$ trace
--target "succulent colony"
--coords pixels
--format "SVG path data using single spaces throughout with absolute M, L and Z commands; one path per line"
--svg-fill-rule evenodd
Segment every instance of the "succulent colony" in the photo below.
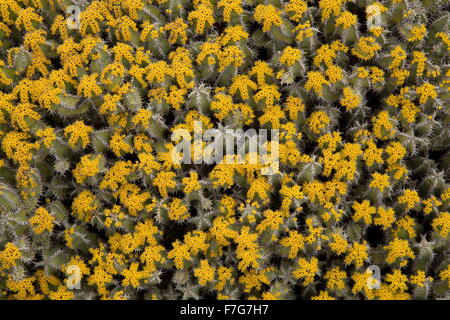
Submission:
M 450 210 L 449 1 L 417 0 L 85 0 L 0 0 L 0 298 L 8 299 L 448 299 L 450 278 Z M 279 173 L 263 176 L 259 164 L 238 163 L 186 164 L 173 161 L 171 133 L 178 129 L 193 131 L 194 121 L 201 121 L 204 129 L 279 129 L 279 141 L 268 142 L 266 148 L 279 147 Z

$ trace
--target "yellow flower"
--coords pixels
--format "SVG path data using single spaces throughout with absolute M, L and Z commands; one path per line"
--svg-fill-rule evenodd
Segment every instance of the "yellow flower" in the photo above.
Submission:
M 410 275 L 410 283 L 411 283 L 419 287 L 424 287 L 426 281 L 432 281 L 432 278 L 430 277 L 427 278 L 425 272 L 421 270 L 418 270 L 415 275 Z
M 185 44 L 187 40 L 186 30 L 189 26 L 184 22 L 182 18 L 176 18 L 174 21 L 169 23 L 164 26 L 164 30 L 166 30 L 170 31 L 169 39 L 169 43 L 174 44 L 178 41 L 179 41 L 183 44 Z
M 357 268 L 361 267 L 368 258 L 368 246 L 366 241 L 361 242 L 363 243 L 359 243 L 355 242 L 348 250 L 348 252 L 344 260 L 345 264 L 349 265 L 350 264 L 354 264 Z
M 334 267 L 325 273 L 324 278 L 325 280 L 326 278 L 326 287 L 331 290 L 342 290 L 345 288 L 345 284 L 344 280 L 348 277 L 346 271 L 341 270 L 340 267 Z
M 122 161 L 117 161 L 109 170 L 102 180 L 99 185 L 100 189 L 104 189 L 108 188 L 112 190 L 117 190 L 119 187 L 119 185 L 127 183 L 127 176 L 131 174 L 134 170 L 135 166 L 129 161 L 128 162 Z
M 322 73 L 315 71 L 309 71 L 307 75 L 307 80 L 305 84 L 305 89 L 309 91 L 314 91 L 317 95 L 322 96 L 322 93 L 323 85 L 327 85 L 330 83 L 325 78 Z
M 386 258 L 386 262 L 392 264 L 397 261 L 397 258 L 401 260 L 410 258 L 413 259 L 415 258 L 415 254 L 409 246 L 408 241 L 406 240 L 396 238 L 390 242 L 387 246 L 384 246 L 384 248 L 388 253 Z
M 232 14 L 233 12 L 235 16 L 239 16 L 243 11 L 241 0 L 220 0 L 217 4 L 218 9 L 219 8 L 223 8 L 223 18 L 225 22 L 230 22 L 231 20 Z
M 338 16 L 341 11 L 341 7 L 346 0 L 320 0 L 319 3 L 319 7 L 321 10 L 321 20 L 323 21 L 327 20 L 332 16 Z
M 437 97 L 437 91 L 436 93 L 435 88 L 432 84 L 428 83 L 424 83 L 424 84 L 416 88 L 416 91 L 420 96 L 419 100 L 420 104 L 425 104 L 430 98 L 432 99 L 436 99 Z
M 191 171 L 189 177 L 186 177 L 182 179 L 182 181 L 184 188 L 184 192 L 187 194 L 193 193 L 192 192 L 200 189 L 200 184 L 198 181 L 198 173 L 193 171 Z
M 75 149 L 79 144 L 84 149 L 89 144 L 90 140 L 89 134 L 93 131 L 93 128 L 84 124 L 84 121 L 76 121 L 64 128 L 64 136 L 69 138 L 68 142 L 71 147 Z
M 171 189 L 175 187 L 176 183 L 173 179 L 176 175 L 175 173 L 171 172 L 166 172 L 162 171 L 164 172 L 159 172 L 156 177 L 153 181 L 152 184 L 157 187 L 160 193 L 164 198 L 168 198 L 168 190 L 166 189 Z
M 347 241 L 342 235 L 333 233 L 335 234 L 332 235 L 333 239 L 333 242 L 329 242 L 329 246 L 336 254 L 340 255 L 346 252 L 348 247 L 348 243 Z
M 442 212 L 433 220 L 432 225 L 434 231 L 438 232 L 441 237 L 446 238 L 447 238 L 450 232 L 450 213 L 448 212 Z
M 199 34 L 203 34 L 207 26 L 209 27 L 213 25 L 215 21 L 213 14 L 213 9 L 212 5 L 208 2 L 201 2 L 195 6 L 195 10 L 190 12 L 188 16 L 188 20 L 191 21 L 195 20 L 195 32 Z
M 81 80 L 79 85 L 78 86 L 77 91 L 78 95 L 81 95 L 85 97 L 91 97 L 100 95 L 102 91 L 100 86 L 97 85 L 96 79 L 99 75 L 94 73 L 94 74 L 89 75 L 85 75 Z
M 243 272 L 247 270 L 250 267 L 255 268 L 259 268 L 259 264 L 258 260 L 261 256 L 259 252 L 258 244 L 255 242 L 258 236 L 256 233 L 250 233 L 250 228 L 247 226 L 243 226 L 240 233 L 234 236 L 234 240 L 238 245 L 236 251 L 236 257 L 240 260 L 238 265 L 238 269 Z
M 200 265 L 199 267 L 194 269 L 194 276 L 198 278 L 198 283 L 203 286 L 205 286 L 208 282 L 212 282 L 214 280 L 215 276 L 215 268 L 211 267 L 209 264 L 208 260 L 204 259 L 200 261 Z
M 290 0 L 288 4 L 286 4 L 284 8 L 284 12 L 288 13 L 292 13 L 293 14 L 289 14 L 289 19 L 296 22 L 300 22 L 305 12 L 307 11 L 308 7 L 306 2 L 302 0 Z
M 290 46 L 286 46 L 288 47 L 284 48 L 279 59 L 281 63 L 287 66 L 293 66 L 297 61 L 298 63 L 302 55 L 302 53 L 300 49 L 294 48 Z
M 427 31 L 427 30 L 424 24 L 422 24 L 418 26 L 414 26 L 410 31 L 411 35 L 409 36 L 407 40 L 410 42 L 422 40 L 424 38 Z
M 362 36 L 355 45 L 351 52 L 354 55 L 360 59 L 365 60 L 369 60 L 375 57 L 376 52 L 381 49 L 381 47 L 376 41 L 373 37 L 370 37 Z
M 393 137 L 395 132 L 394 125 L 392 121 L 389 116 L 389 113 L 386 111 L 382 111 L 378 113 L 378 115 L 372 118 L 373 128 L 374 135 L 378 138 L 383 140 L 387 140 L 388 138 Z
M 71 300 L 75 297 L 74 296 L 73 292 L 69 291 L 66 286 L 60 286 L 57 291 L 51 291 L 49 297 L 52 300 Z
M 341 26 L 345 31 L 345 29 L 349 29 L 351 26 L 356 25 L 357 21 L 357 16 L 348 11 L 343 11 L 336 20 L 336 27 Z
M 96 209 L 98 208 L 96 202 L 96 198 L 94 194 L 87 190 L 83 190 L 79 195 L 77 195 L 74 199 L 72 203 L 72 210 L 73 214 L 77 216 L 81 220 L 87 222 L 91 220 Z
M 0 251 L 0 270 L 5 270 L 10 268 L 16 265 L 18 259 L 19 260 L 22 256 L 22 255 L 18 247 L 15 246 L 12 242 L 8 242 L 5 246 L 3 251 Z
M 25 9 L 20 9 L 17 13 L 17 17 L 15 23 L 16 26 L 20 29 L 25 29 L 25 31 L 33 31 L 38 25 L 42 23 L 43 19 L 40 15 L 36 13 L 34 8 L 30 7 L 29 7 Z
M 115 194 L 114 192 L 114 197 L 119 199 L 121 204 L 125 207 L 132 216 L 137 216 L 139 211 L 143 210 L 145 206 L 144 204 L 151 196 L 149 192 L 141 192 L 141 189 L 137 185 L 133 184 L 123 184 Z
M 263 29 L 262 27 L 263 32 L 269 32 L 272 26 L 281 26 L 281 11 L 271 4 L 265 5 L 259 3 L 255 9 L 254 17 L 255 21 L 263 24 Z
M 182 243 L 178 240 L 177 240 L 173 243 L 172 244 L 173 248 L 172 250 L 168 252 L 168 258 L 174 260 L 175 265 L 177 269 L 183 269 L 184 264 L 184 260 L 189 261 L 191 256 L 190 255 L 188 246 Z
M 396 223 L 396 227 L 393 231 L 396 236 L 399 236 L 400 234 L 405 235 L 410 238 L 415 238 L 416 236 L 415 224 L 416 224 L 415 220 L 411 217 L 405 214 L 402 218 L 398 219 Z
M 319 295 L 311 297 L 311 300 L 322 300 L 320 301 L 329 300 L 335 300 L 337 299 L 329 295 L 330 294 L 326 291 L 321 290 L 319 293 Z
M 311 38 L 314 34 L 314 32 L 309 21 L 308 21 L 303 24 L 300 24 L 296 26 L 294 30 L 297 32 L 296 39 L 296 40 L 300 42 L 304 40 L 304 39 Z
M 297 255 L 299 250 L 303 249 L 304 245 L 304 237 L 301 233 L 300 235 L 296 230 L 290 230 L 289 232 L 289 236 L 284 238 L 280 241 L 280 244 L 285 247 L 289 248 L 289 251 L 288 258 L 291 259 L 295 258 Z
M 386 209 L 382 207 L 378 207 L 377 212 L 379 216 L 379 217 L 374 218 L 374 224 L 377 225 L 382 226 L 384 230 L 386 230 L 391 227 L 394 222 L 396 221 L 394 209 L 392 208 L 388 208 Z
M 239 47 L 234 45 L 231 45 L 226 47 L 218 53 L 219 65 L 219 72 L 220 72 L 224 71 L 226 67 L 230 66 L 234 66 L 236 68 L 240 67 L 244 62 L 245 54 Z
M 323 111 L 315 111 L 317 112 L 313 112 L 307 120 L 306 122 L 309 127 L 313 133 L 318 134 L 330 123 L 330 119 L 327 114 Z
M 149 277 L 150 276 L 150 272 L 144 268 L 144 270 L 138 271 L 139 265 L 140 264 L 136 262 L 132 262 L 129 268 L 130 269 L 125 269 L 121 272 L 124 277 L 123 281 L 122 279 L 122 283 L 125 287 L 129 285 L 136 289 L 140 284 L 140 281 L 145 279 Z
M 54 128 L 50 127 L 46 127 L 48 128 L 38 130 L 36 133 L 36 136 L 42 138 L 43 143 L 46 148 L 50 148 L 52 144 L 53 141 L 56 140 L 56 135 L 54 131 Z
M 447 280 L 447 282 L 449 286 L 450 289 L 450 264 L 449 264 L 446 269 L 442 270 L 439 274 L 439 277 L 443 280 Z
M 395 269 L 394 271 L 386 276 L 386 282 L 390 283 L 389 287 L 393 290 L 402 292 L 407 290 L 408 288 L 406 283 L 408 279 L 406 275 L 402 274 L 401 270 L 399 269 Z
M 26 132 L 30 132 L 29 123 L 27 120 L 38 120 L 42 117 L 34 110 L 36 107 L 35 105 L 28 103 L 21 103 L 14 108 L 11 113 L 11 122 L 14 128 Z
M 413 59 L 411 62 L 412 64 L 416 63 L 417 64 L 417 68 L 416 73 L 418 77 L 421 77 L 422 76 L 425 69 L 425 63 L 427 60 L 426 56 L 424 52 L 417 51 L 413 51 Z
M 332 84 L 342 80 L 343 78 L 343 70 L 342 68 L 335 65 L 330 65 L 332 66 L 329 66 L 325 73 L 328 78 L 329 82 L 332 83 Z
M 401 65 L 402 61 L 404 61 L 407 57 L 407 55 L 403 48 L 399 45 L 398 44 L 395 48 L 390 51 L 390 54 L 392 58 L 392 62 L 390 64 L 389 68 L 392 69 L 399 68 Z
M 116 131 L 112 136 L 109 142 L 110 147 L 116 156 L 120 156 L 127 153 L 132 153 L 133 151 L 131 146 L 126 140 L 126 135 L 121 133 L 120 131 Z
M 309 261 L 303 258 L 299 258 L 298 262 L 298 266 L 292 273 L 294 277 L 298 279 L 303 278 L 303 285 L 306 286 L 312 283 L 314 280 L 315 275 L 319 272 L 318 260 L 316 257 L 312 257 Z
M 420 198 L 416 190 L 406 189 L 403 194 L 403 195 L 398 197 L 398 199 L 399 203 L 406 204 L 406 206 L 408 210 L 414 208 L 416 204 L 420 202 Z
M 361 104 L 361 97 L 357 94 L 355 94 L 351 87 L 344 87 L 343 92 L 343 98 L 339 99 L 342 106 L 346 107 L 347 111 L 348 111 L 357 107 Z
M 86 155 L 82 157 L 78 163 L 73 171 L 73 175 L 77 183 L 83 183 L 86 179 L 90 177 L 94 177 L 100 170 L 99 165 L 100 167 L 100 161 L 104 160 L 102 155 L 93 156 L 91 155 Z
M 390 180 L 388 175 L 386 174 L 381 174 L 377 172 L 376 172 L 372 174 L 372 181 L 371 181 L 369 186 L 372 188 L 376 188 L 377 189 L 381 192 L 383 192 L 386 188 L 390 187 Z
M 35 215 L 29 219 L 30 224 L 32 225 L 33 229 L 36 234 L 41 234 L 45 231 L 52 232 L 54 226 L 54 222 L 55 218 L 44 208 L 40 207 L 35 211 Z
M 363 200 L 360 204 L 359 202 L 355 201 L 352 207 L 355 211 L 353 218 L 354 221 L 364 220 L 365 224 L 369 225 L 370 224 L 372 223 L 372 216 L 376 211 L 375 207 L 370 206 L 370 202 L 367 200 Z
M 187 219 L 190 215 L 188 211 L 188 208 L 183 204 L 182 200 L 178 198 L 174 198 L 171 202 L 168 209 L 168 213 L 169 219 L 177 221 Z

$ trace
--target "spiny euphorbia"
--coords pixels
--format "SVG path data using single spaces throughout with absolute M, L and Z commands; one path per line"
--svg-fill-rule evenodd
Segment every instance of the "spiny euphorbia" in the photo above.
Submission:
M 212 297 L 219 299 L 448 299 L 450 278 L 449 254 L 450 208 L 449 166 L 450 162 L 449 63 L 449 0 L 321 0 L 315 1 L 293 0 L 102 0 L 92 1 L 48 0 L 0 0 L 0 297 L 7 299 L 180 299 Z M 279 148 L 279 173 L 262 175 L 260 164 L 230 163 L 231 154 L 218 164 L 180 163 L 172 159 L 175 144 L 170 135 L 183 128 L 194 136 L 196 120 L 204 129 L 278 129 L 280 140 L 265 144 L 266 149 Z M 371 273 L 379 268 L 380 282 Z

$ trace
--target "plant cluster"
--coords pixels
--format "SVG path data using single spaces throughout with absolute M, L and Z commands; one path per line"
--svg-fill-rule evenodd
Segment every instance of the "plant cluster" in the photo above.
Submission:
M 135 0 L 0 0 L 0 299 L 14 299 L 449 299 L 450 279 L 450 133 L 449 0 Z M 267 150 L 279 146 L 279 173 L 262 175 L 260 163 L 184 164 L 173 160 L 171 134 L 180 128 L 194 133 L 194 121 L 201 121 L 203 129 L 279 129 L 279 141 L 267 142 Z M 371 273 L 379 267 L 380 280 Z

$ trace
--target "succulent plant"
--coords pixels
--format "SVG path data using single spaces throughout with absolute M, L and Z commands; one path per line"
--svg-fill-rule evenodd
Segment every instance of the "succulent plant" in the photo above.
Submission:
M 449 0 L 280 0 L 120 0 L 0 0 L 0 299 L 296 299 L 450 299 L 450 133 Z M 267 171 L 267 162 L 250 163 L 251 152 L 246 152 L 239 163 L 231 153 L 215 163 L 199 161 L 197 150 L 209 142 L 196 140 L 198 122 L 204 130 L 279 130 L 278 140 L 265 141 L 258 146 L 269 154 L 278 149 L 277 170 Z M 192 138 L 192 163 L 174 161 L 178 131 Z

